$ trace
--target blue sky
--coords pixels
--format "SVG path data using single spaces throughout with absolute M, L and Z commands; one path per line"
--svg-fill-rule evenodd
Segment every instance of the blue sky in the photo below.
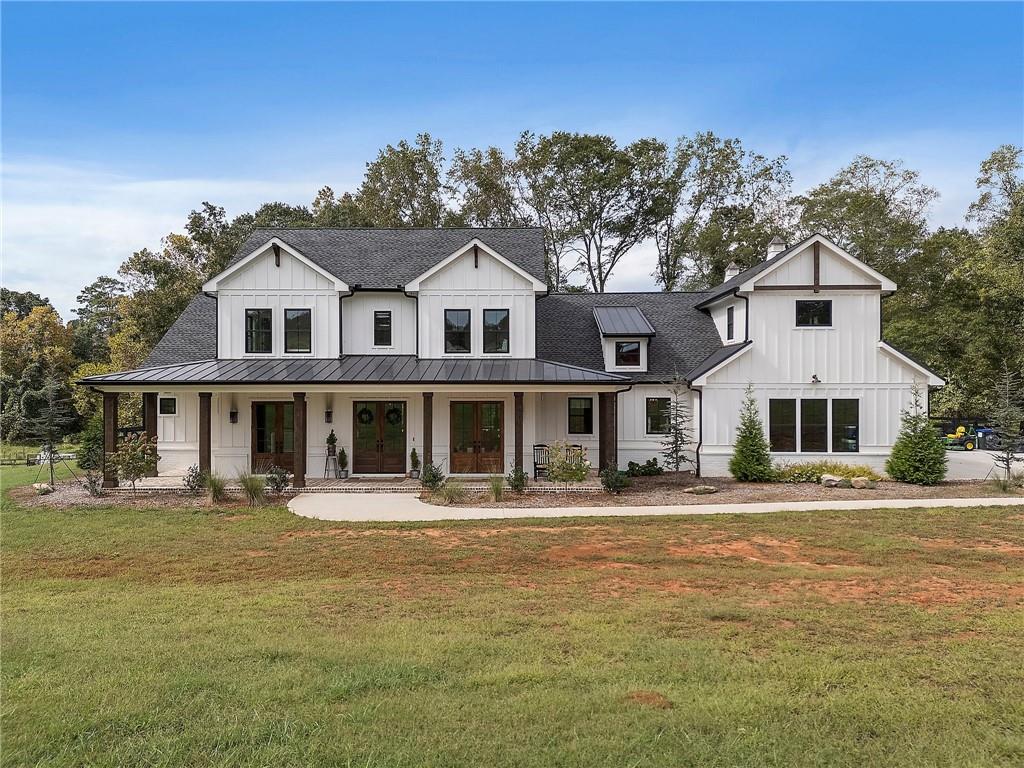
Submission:
M 1021 143 L 1024 129 L 1024 4 L 815 4 L 242 4 L 4 4 L 2 14 L 4 285 L 48 294 L 66 317 L 80 287 L 183 223 L 188 211 L 208 199 L 238 213 L 271 198 L 308 204 L 321 184 L 352 190 L 378 148 L 427 130 L 451 146 L 510 145 L 522 129 L 606 132 L 624 141 L 649 134 L 668 139 L 702 130 L 741 138 L 754 151 L 789 156 L 797 192 L 823 180 L 858 153 L 904 159 L 943 194 L 931 215 L 935 224 L 961 224 L 979 162 L 1000 143 Z M 618 270 L 613 288 L 652 288 L 650 252 L 643 249 Z M 41 279 L 38 264 L 51 265 Z

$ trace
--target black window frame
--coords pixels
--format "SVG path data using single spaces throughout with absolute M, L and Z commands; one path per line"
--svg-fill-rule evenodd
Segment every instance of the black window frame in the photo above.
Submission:
M 672 397 L 649 397 L 645 399 L 645 435 L 662 435 L 669 434 L 670 430 L 671 401 Z M 658 402 L 663 403 L 663 413 L 658 415 L 664 419 L 664 429 L 660 430 L 651 430 L 651 420 L 652 416 L 651 409 L 651 404 Z
M 856 398 L 833 398 L 830 403 L 831 417 L 830 435 L 831 441 L 831 452 L 836 453 L 859 453 L 859 430 L 860 400 Z M 837 417 L 837 404 L 847 407 L 852 403 L 855 413 L 855 420 L 853 424 L 849 423 L 848 419 L 841 419 Z M 851 440 L 853 447 L 849 447 Z M 845 442 L 846 447 L 842 447 Z
M 828 398 L 799 398 L 800 415 L 799 420 L 799 431 L 800 435 L 799 448 L 799 453 L 827 453 L 829 442 L 829 423 L 828 419 L 829 403 Z
M 506 308 L 491 308 L 482 310 L 483 354 L 510 354 L 511 348 L 510 321 L 511 316 L 510 309 Z M 489 329 L 488 324 L 488 313 L 504 313 L 505 323 L 505 327 L 504 331 L 497 329 Z M 503 336 L 506 348 L 505 350 L 489 348 L 489 341 L 500 340 Z
M 833 326 L 832 299 L 798 300 L 795 301 L 795 323 L 797 328 L 829 328 Z M 815 309 L 819 310 L 823 309 L 827 310 L 827 322 L 818 322 L 814 314 Z M 807 310 L 811 314 L 805 314 L 802 321 L 801 312 L 802 309 Z
M 570 396 L 567 400 L 567 433 L 573 435 L 593 435 L 594 431 L 593 426 L 594 404 L 592 397 Z M 580 413 L 574 414 L 573 409 L 574 401 L 586 404 Z M 583 422 L 578 429 L 574 429 L 574 417 Z
M 472 353 L 472 313 L 470 309 L 466 308 L 459 309 L 451 308 L 447 308 L 443 310 L 444 323 L 443 328 L 444 354 L 454 354 L 459 355 Z M 448 327 L 448 317 L 450 313 L 466 313 L 465 330 L 450 330 Z M 464 333 L 466 337 L 465 349 L 451 349 L 449 345 L 449 338 L 450 334 L 462 334 Z
M 269 308 L 246 308 L 244 329 L 246 354 L 273 354 L 273 310 Z M 250 326 L 250 317 L 258 314 L 261 319 L 265 315 L 268 321 L 268 328 L 254 328 Z M 261 339 L 265 337 L 268 349 L 256 349 L 254 343 L 257 333 Z
M 312 354 L 313 348 L 313 333 L 312 312 L 311 308 L 294 307 L 283 309 L 284 319 L 284 354 Z M 289 313 L 304 313 L 308 318 L 308 328 L 304 329 L 307 334 L 307 349 L 293 348 L 290 345 L 290 334 L 297 334 L 301 333 L 303 329 L 289 329 L 289 320 L 296 319 L 289 317 Z
M 158 397 L 158 402 L 157 413 L 162 416 L 171 415 L 177 415 L 177 398 L 172 396 L 173 397 Z M 164 409 L 165 403 L 171 403 L 171 410 L 166 410 Z
M 770 451 L 774 453 L 797 453 L 799 448 L 798 439 L 798 407 L 799 398 L 770 398 L 768 405 L 768 434 Z M 792 418 L 788 419 L 787 414 L 779 412 L 783 407 L 791 408 Z M 792 448 L 785 447 L 791 440 Z
M 726 319 L 726 340 L 733 340 L 735 335 L 734 318 L 734 307 L 731 306 L 727 308 Z
M 373 310 L 373 347 L 393 347 L 393 318 L 391 310 Z M 378 319 L 386 317 L 387 321 L 386 329 L 378 326 Z M 378 334 L 386 332 L 388 341 L 384 342 L 380 340 Z
M 614 363 L 616 367 L 627 368 L 638 368 L 642 367 L 642 350 L 641 348 L 642 342 L 638 341 L 614 341 Z M 620 357 L 620 347 L 627 345 L 636 345 L 636 363 L 624 363 Z

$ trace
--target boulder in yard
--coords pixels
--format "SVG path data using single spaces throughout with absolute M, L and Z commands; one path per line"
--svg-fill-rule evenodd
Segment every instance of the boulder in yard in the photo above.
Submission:
M 876 481 L 864 476 L 853 477 L 851 481 L 852 488 L 863 489 L 874 489 L 877 485 Z
M 717 488 L 709 485 L 696 485 L 684 489 L 685 493 L 700 495 L 709 494 L 717 492 Z
M 824 486 L 829 487 L 838 487 L 843 479 L 839 476 L 825 473 L 821 475 L 820 483 Z
M 49 494 L 53 492 L 53 487 L 47 483 L 33 483 L 32 486 L 38 495 L 44 495 Z
M 848 478 L 841 478 L 837 486 L 841 488 L 852 488 L 852 481 Z

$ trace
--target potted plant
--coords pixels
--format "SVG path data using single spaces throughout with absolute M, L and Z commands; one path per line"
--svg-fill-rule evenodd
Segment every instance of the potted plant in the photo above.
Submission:
M 410 455 L 410 468 L 409 477 L 412 479 L 419 479 L 420 475 L 420 460 L 417 452 L 415 448 L 412 448 Z
M 343 446 L 338 454 L 339 479 L 348 479 L 348 457 Z
M 332 428 L 326 439 L 327 453 L 329 457 L 335 455 L 337 446 L 337 436 Z

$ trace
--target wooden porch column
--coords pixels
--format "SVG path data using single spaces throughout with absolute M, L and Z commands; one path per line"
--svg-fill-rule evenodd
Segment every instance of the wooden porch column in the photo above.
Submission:
M 102 465 L 103 473 L 102 488 L 112 488 L 118 486 L 118 478 L 110 457 L 117 449 L 118 423 L 118 392 L 103 392 L 103 417 L 104 421 L 103 440 L 103 454 Z
M 306 440 L 307 424 L 306 401 L 304 392 L 295 392 L 294 397 L 294 435 L 293 439 L 294 451 L 294 465 L 293 488 L 305 488 L 306 462 Z
M 601 392 L 599 396 L 599 468 L 604 469 L 609 467 L 618 469 L 617 438 L 617 393 L 611 392 Z
M 144 430 L 148 439 L 155 443 L 157 439 L 157 416 L 158 398 L 157 393 L 143 393 L 143 414 Z M 158 473 L 155 464 L 152 469 L 146 471 L 146 476 L 151 477 L 156 477 Z
M 206 392 L 199 392 L 199 402 L 198 426 L 199 430 L 199 471 L 208 475 L 212 469 L 211 454 L 211 407 L 212 393 Z
M 423 392 L 423 421 L 422 430 L 423 434 L 422 439 L 423 467 L 432 463 L 432 447 L 433 407 L 433 392 Z
M 514 466 L 516 470 L 523 470 L 523 432 L 524 410 L 524 396 L 522 392 L 514 392 Z

